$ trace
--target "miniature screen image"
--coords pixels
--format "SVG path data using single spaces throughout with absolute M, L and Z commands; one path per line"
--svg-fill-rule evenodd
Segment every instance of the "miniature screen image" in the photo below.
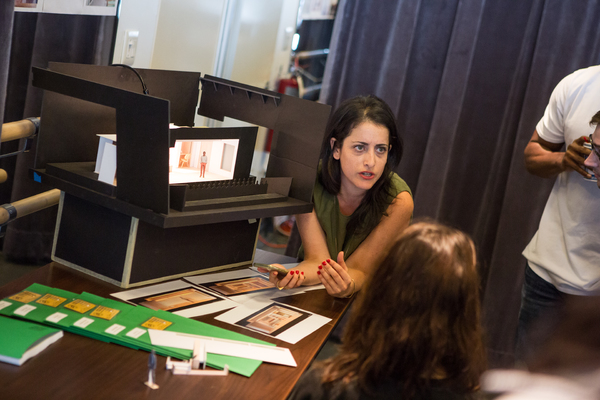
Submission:
M 183 289 L 155 294 L 151 296 L 146 296 L 127 300 L 130 302 L 156 310 L 171 311 L 171 312 L 181 310 L 199 305 L 203 305 L 222 300 L 222 298 L 217 297 L 197 288 L 190 287 Z
M 255 276 L 246 278 L 215 282 L 207 283 L 202 285 L 221 294 L 228 296 L 260 291 L 269 290 L 275 287 L 269 280 L 261 276 Z
M 253 314 L 237 322 L 236 324 L 271 336 L 276 336 L 310 316 L 308 313 L 278 304 L 274 304 L 264 308 Z
M 169 167 L 169 184 L 225 180 L 233 179 L 234 174 L 239 143 L 239 139 L 228 139 L 224 140 L 177 140 L 174 147 L 170 148 Z
M 15 7 L 30 8 L 36 8 L 37 6 L 38 0 L 15 0 Z

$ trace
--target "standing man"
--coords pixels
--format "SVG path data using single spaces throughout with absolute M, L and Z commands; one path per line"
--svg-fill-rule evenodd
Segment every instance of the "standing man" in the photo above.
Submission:
M 206 153 L 207 152 L 203 151 L 203 155 L 201 157 L 200 177 L 205 177 L 206 168 L 207 162 L 207 158 Z
M 537 337 L 531 326 L 540 317 L 551 324 L 556 322 L 551 320 L 568 295 L 600 295 L 600 191 L 594 182 L 590 181 L 591 175 L 585 170 L 584 161 L 591 151 L 584 147 L 594 129 L 590 124 L 590 118 L 595 117 L 592 123 L 597 125 L 600 120 L 597 113 L 600 108 L 600 66 L 594 66 L 576 71 L 564 78 L 554 89 L 544 115 L 537 125 L 532 137 L 525 150 L 525 162 L 527 170 L 534 175 L 550 178 L 557 178 L 544 210 L 538 230 L 523 253 L 527 261 L 517 336 L 516 358 L 521 361 L 525 360 L 542 338 Z M 597 154 L 589 158 L 588 165 L 592 166 L 593 160 L 597 160 Z M 595 133 L 595 145 L 600 144 L 600 137 Z

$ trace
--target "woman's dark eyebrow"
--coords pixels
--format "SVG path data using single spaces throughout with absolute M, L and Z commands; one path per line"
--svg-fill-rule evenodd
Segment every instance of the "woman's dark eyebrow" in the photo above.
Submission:
M 357 141 L 353 141 L 352 144 L 355 145 L 359 144 L 364 146 L 368 146 L 369 144 L 365 142 Z M 374 147 L 388 147 L 389 145 L 390 144 L 381 143 L 379 144 L 375 144 Z

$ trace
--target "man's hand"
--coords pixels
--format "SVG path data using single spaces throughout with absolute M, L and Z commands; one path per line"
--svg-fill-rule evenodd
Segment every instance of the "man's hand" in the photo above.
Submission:
M 567 147 L 566 151 L 562 160 L 562 165 L 565 170 L 573 170 L 577 172 L 588 179 L 592 176 L 584 170 L 584 163 L 585 159 L 591 152 L 591 150 L 583 147 L 583 143 L 588 141 L 587 137 L 581 136 L 574 141 Z

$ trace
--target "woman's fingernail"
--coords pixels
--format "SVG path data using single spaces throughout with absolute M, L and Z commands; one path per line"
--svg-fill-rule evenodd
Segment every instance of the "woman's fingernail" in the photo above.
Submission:
M 322 265 L 326 265 L 326 261 L 324 261 L 323 260 Z
M 318 267 L 319 270 L 323 268 L 322 267 L 320 264 Z
M 317 274 L 320 275 L 322 273 L 319 271 L 317 271 Z
M 328 264 L 329 263 L 332 261 L 329 259 L 326 260 Z
M 302 270 L 301 274 L 304 275 L 304 272 Z

